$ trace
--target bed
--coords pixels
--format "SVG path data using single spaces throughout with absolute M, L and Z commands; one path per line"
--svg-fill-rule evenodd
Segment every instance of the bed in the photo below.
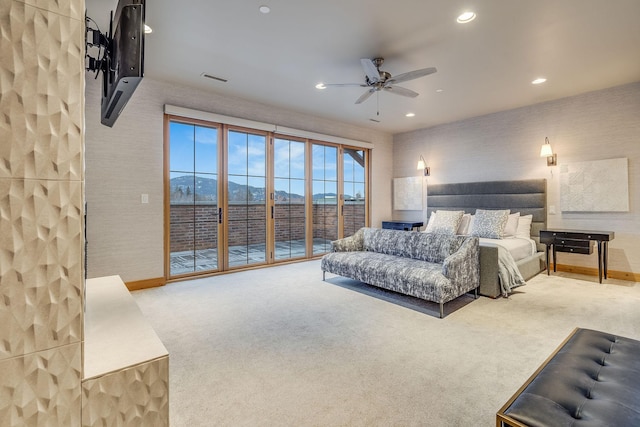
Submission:
M 480 239 L 480 294 L 488 297 L 495 298 L 505 293 L 501 286 L 500 276 L 505 274 L 499 267 L 504 248 L 510 255 L 523 279 L 527 280 L 545 269 L 544 253 L 544 245 L 540 243 L 540 230 L 546 228 L 546 179 L 529 180 L 499 181 L 429 185 L 427 191 L 427 216 L 438 210 L 460 210 L 473 215 L 477 209 L 495 210 L 508 209 L 513 213 L 519 212 L 521 216 L 532 215 L 530 238 L 506 239 Z

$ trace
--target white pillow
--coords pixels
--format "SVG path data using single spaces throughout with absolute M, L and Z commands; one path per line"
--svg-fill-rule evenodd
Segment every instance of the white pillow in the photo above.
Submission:
M 509 215 L 508 219 L 503 232 L 503 237 L 512 237 L 516 236 L 517 229 L 519 221 L 520 213 L 518 212 Z
M 517 230 L 515 235 L 516 237 L 530 239 L 531 237 L 531 233 L 532 215 L 519 216 Z
M 422 232 L 429 233 L 433 231 L 433 225 L 435 221 L 436 214 L 435 210 L 434 212 L 432 212 L 430 216 L 424 231 Z
M 508 210 L 489 210 L 477 209 L 476 212 L 472 230 L 470 234 L 473 236 L 486 238 L 501 239 L 510 211 Z
M 467 235 L 469 232 L 469 226 L 472 218 L 471 214 L 464 213 L 463 215 L 457 230 L 456 233 L 458 235 Z
M 437 215 L 434 221 L 432 229 L 433 233 L 453 235 L 455 234 L 461 221 L 464 211 L 443 211 L 439 210 L 436 211 Z

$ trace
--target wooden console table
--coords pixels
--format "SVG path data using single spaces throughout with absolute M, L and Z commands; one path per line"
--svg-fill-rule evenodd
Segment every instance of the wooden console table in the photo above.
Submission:
M 382 221 L 382 229 L 390 229 L 410 231 L 414 228 L 419 232 L 419 228 L 423 226 L 423 222 L 407 221 Z
M 554 267 L 554 272 L 556 272 L 556 252 L 568 252 L 582 254 L 592 254 L 592 248 L 591 241 L 597 241 L 598 263 L 598 274 L 599 282 L 602 283 L 602 277 L 607 278 L 608 262 L 608 242 L 614 239 L 614 232 L 606 231 L 590 231 L 563 229 L 556 229 L 552 230 L 540 230 L 540 242 L 546 245 L 546 255 L 547 271 L 550 275 L 549 266 L 549 252 L 551 247 Z

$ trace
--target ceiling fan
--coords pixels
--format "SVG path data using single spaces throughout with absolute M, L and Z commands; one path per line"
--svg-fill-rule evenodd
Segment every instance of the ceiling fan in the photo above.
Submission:
M 400 86 L 396 86 L 396 84 L 415 79 L 435 73 L 437 71 L 435 67 L 420 69 L 400 74 L 394 77 L 390 73 L 380 70 L 380 66 L 384 63 L 384 58 L 374 58 L 373 60 L 369 59 L 361 59 L 361 64 L 365 73 L 365 83 L 361 84 L 356 83 L 338 84 L 323 84 L 322 87 L 343 87 L 356 86 L 369 88 L 356 100 L 355 104 L 360 104 L 367 100 L 373 93 L 383 91 L 411 98 L 418 97 L 418 93 Z

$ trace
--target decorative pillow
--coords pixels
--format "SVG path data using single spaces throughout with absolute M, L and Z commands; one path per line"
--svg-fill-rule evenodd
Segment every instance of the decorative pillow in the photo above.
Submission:
M 436 211 L 432 212 L 430 216 L 426 227 L 425 228 L 424 232 L 427 233 L 429 233 L 433 231 L 433 225 L 435 221 L 436 215 Z
M 464 213 L 463 211 L 445 211 L 437 210 L 436 215 L 433 226 L 431 232 L 439 234 L 448 234 L 455 235 L 461 220 Z
M 474 220 L 473 228 L 470 234 L 473 236 L 486 238 L 501 239 L 503 234 L 504 229 L 507 222 L 510 210 L 487 210 L 477 209 Z
M 531 237 L 531 233 L 532 215 L 525 215 L 519 217 L 517 229 L 515 237 L 530 239 Z
M 467 235 L 471 235 L 470 234 L 473 229 L 475 220 L 475 215 L 471 215 L 470 218 L 469 223 L 467 229 Z
M 503 232 L 503 237 L 513 237 L 516 235 L 519 217 L 520 217 L 520 213 L 518 211 L 517 213 L 509 214 L 508 219 Z
M 471 214 L 464 213 L 463 215 L 457 230 L 456 234 L 459 235 L 468 235 L 469 231 L 469 226 L 472 218 Z

